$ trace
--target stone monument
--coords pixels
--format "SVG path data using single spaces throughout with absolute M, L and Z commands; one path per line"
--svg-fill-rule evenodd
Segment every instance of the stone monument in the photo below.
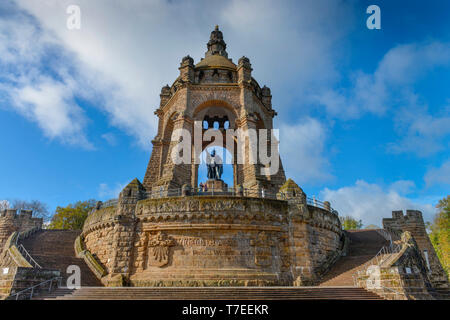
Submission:
M 132 286 L 252 286 L 301 285 L 314 283 L 321 269 L 339 256 L 343 239 L 339 217 L 330 207 L 308 205 L 303 191 L 291 180 L 286 180 L 281 160 L 278 155 L 279 169 L 270 175 L 262 163 L 249 161 L 252 147 L 248 139 L 243 142 L 243 162 L 238 161 L 238 142 L 225 143 L 228 129 L 252 130 L 273 129 L 273 119 L 277 114 L 273 108 L 271 90 L 265 86 L 261 87 L 252 76 L 252 66 L 248 57 L 241 57 L 236 65 L 229 57 L 222 33 L 216 25 L 210 36 L 205 57 L 196 64 L 190 56 L 183 57 L 179 68 L 180 74 L 173 84 L 162 87 L 160 104 L 155 113 L 159 120 L 158 131 L 152 143 L 153 148 L 143 183 L 135 179 L 121 192 L 117 204 L 102 205 L 88 216 L 78 243 L 81 252 L 92 254 L 96 261 L 97 274 L 102 274 L 102 282 L 109 286 L 128 284 Z M 208 179 L 206 186 L 207 192 L 197 192 L 200 153 L 214 146 L 225 148 L 232 154 L 233 186 L 228 187 L 222 180 L 223 164 L 214 151 L 207 156 Z M 210 143 L 202 142 L 200 146 L 192 145 L 192 163 L 175 163 L 171 155 L 177 152 L 180 140 L 175 133 L 183 130 L 194 137 L 198 128 L 201 135 L 211 129 L 217 137 Z M 277 148 L 277 142 L 269 134 L 266 145 Z M 204 124 L 199 128 L 195 126 L 197 122 Z

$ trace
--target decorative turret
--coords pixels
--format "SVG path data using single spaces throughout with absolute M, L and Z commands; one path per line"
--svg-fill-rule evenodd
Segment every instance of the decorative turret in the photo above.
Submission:
M 171 96 L 171 90 L 169 85 L 165 85 L 167 86 L 162 87 L 160 97 L 160 107 L 164 106 L 167 103 Z
M 220 32 L 219 27 L 220 26 L 216 25 L 215 30 L 211 32 L 210 40 L 207 44 L 208 51 L 205 53 L 205 57 L 208 57 L 212 55 L 220 55 L 224 57 L 228 58 L 228 54 L 226 51 L 226 44 L 223 39 L 223 35 L 221 31 Z
M 250 59 L 244 56 L 239 59 L 237 71 L 238 71 L 238 82 L 246 81 L 251 81 L 251 73 L 253 69 L 251 67 Z
M 194 80 L 194 60 L 188 55 L 183 58 L 179 68 L 180 72 L 180 77 L 183 81 L 188 82 L 193 82 Z
M 272 97 L 270 88 L 269 88 L 266 86 L 264 86 L 261 91 L 262 93 L 262 101 L 270 110 L 272 107 Z
M 289 178 L 280 188 L 279 193 L 279 197 L 282 199 L 286 199 L 290 200 L 295 199 L 299 200 L 301 203 L 306 204 L 306 195 L 303 191 L 293 180 Z

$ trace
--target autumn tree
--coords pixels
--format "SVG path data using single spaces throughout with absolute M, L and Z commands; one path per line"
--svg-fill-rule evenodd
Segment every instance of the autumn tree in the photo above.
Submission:
M 440 261 L 448 277 L 450 273 L 450 194 L 447 197 L 439 201 L 436 207 L 439 210 L 434 219 L 433 223 L 429 225 L 430 233 L 430 238 L 433 245 Z
M 51 229 L 79 230 L 81 230 L 86 219 L 89 213 L 95 206 L 96 200 L 89 200 L 87 201 L 79 201 L 74 204 L 70 204 L 66 207 L 62 207 L 58 206 L 54 215 L 48 228 Z
M 357 220 L 354 218 L 350 216 L 346 216 L 344 217 L 340 217 L 340 219 L 342 226 L 344 230 L 350 230 L 361 229 L 363 224 L 362 225 L 362 220 Z

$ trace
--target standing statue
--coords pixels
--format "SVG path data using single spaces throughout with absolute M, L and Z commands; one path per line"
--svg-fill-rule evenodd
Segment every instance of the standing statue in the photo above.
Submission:
M 207 175 L 208 179 L 216 180 L 220 180 L 223 173 L 223 167 L 222 160 L 216 153 L 214 149 L 209 155 L 207 152 L 207 156 L 206 160 L 207 164 L 207 171 L 208 169 Z

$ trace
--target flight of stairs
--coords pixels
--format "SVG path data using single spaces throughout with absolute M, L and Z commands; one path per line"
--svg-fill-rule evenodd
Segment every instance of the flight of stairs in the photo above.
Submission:
M 33 299 L 38 300 L 143 300 L 381 300 L 382 298 L 375 294 L 367 291 L 361 288 L 351 287 L 202 287 L 167 287 L 163 288 L 159 287 L 148 288 L 142 287 L 122 287 L 118 288 L 102 287 L 83 287 L 77 290 L 72 290 L 65 288 L 60 288 L 53 292 L 38 296 Z
M 353 276 L 357 271 L 361 269 L 363 265 L 375 256 L 383 246 L 389 245 L 389 242 L 383 238 L 376 230 L 352 230 L 347 232 L 350 242 L 347 254 L 345 257 L 340 258 L 334 266 L 323 277 L 319 286 L 323 287 L 330 286 L 354 286 Z
M 62 286 L 66 286 L 67 277 L 71 275 L 66 273 L 67 267 L 70 265 L 76 265 L 80 267 L 81 275 L 81 286 L 102 286 L 100 281 L 92 272 L 86 264 L 83 259 L 80 259 L 75 256 L 74 243 L 76 238 L 80 233 L 82 231 L 64 230 L 40 230 L 21 242 L 26 249 L 42 268 L 46 269 L 59 270 L 63 279 L 62 282 Z

